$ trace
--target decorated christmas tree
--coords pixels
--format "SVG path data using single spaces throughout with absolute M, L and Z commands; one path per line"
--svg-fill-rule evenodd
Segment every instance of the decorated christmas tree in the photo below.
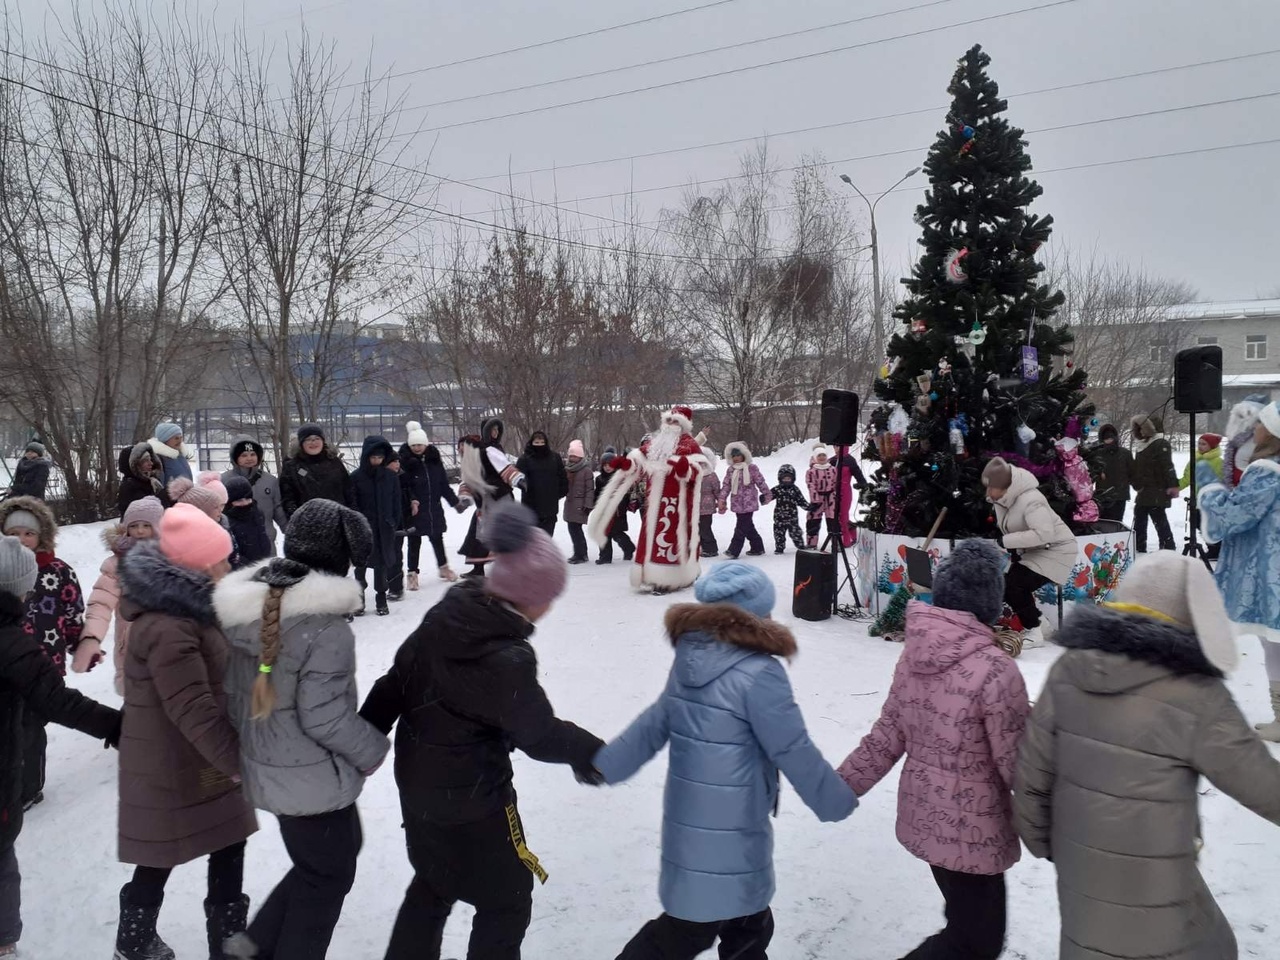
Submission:
M 909 293 L 894 315 L 903 324 L 892 338 L 876 386 L 871 418 L 872 435 L 863 457 L 881 462 L 871 488 L 862 495 L 865 525 L 876 531 L 913 536 L 924 535 L 945 506 L 948 513 L 939 535 L 957 537 L 989 534 L 994 530 L 980 478 L 983 465 L 996 454 L 1035 473 L 1055 508 L 1070 518 L 1073 499 L 1053 442 L 1066 435 L 1079 439 L 1095 412 L 1084 395 L 1085 374 L 1068 359 L 1073 338 L 1066 325 L 1053 323 L 1064 296 L 1040 281 L 1044 268 L 1035 255 L 1051 234 L 1052 217 L 1028 210 L 1043 190 L 1028 174 L 1032 166 L 1022 130 L 1009 124 L 997 84 L 986 75 L 990 58 L 977 45 L 962 57 L 949 88 L 953 105 L 923 167 L 932 184 L 916 214 L 923 254 L 904 283 Z

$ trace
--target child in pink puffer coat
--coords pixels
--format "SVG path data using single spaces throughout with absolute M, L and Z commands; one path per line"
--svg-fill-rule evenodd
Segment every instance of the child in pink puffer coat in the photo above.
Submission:
M 933 606 L 915 600 L 908 604 L 905 645 L 880 719 L 837 771 L 860 797 L 874 787 L 906 753 L 898 794 L 897 838 L 908 851 L 929 864 L 946 903 L 946 927 L 918 949 L 919 956 L 965 956 L 981 960 L 995 960 L 1004 948 L 1006 917 L 1005 873 L 1020 857 L 1019 840 L 1014 828 L 1011 802 L 1018 751 L 1030 709 L 1022 675 L 1010 656 L 997 646 L 992 625 L 1002 613 L 1004 555 L 990 540 L 963 540 L 934 573 Z
M 159 524 L 165 509 L 157 497 L 144 497 L 128 505 L 119 525 L 105 529 L 101 537 L 111 553 L 101 565 L 100 573 L 87 602 L 83 634 L 73 662 L 73 670 L 78 673 L 89 669 L 94 655 L 101 652 L 101 648 L 114 619 L 115 625 L 113 657 L 116 692 L 124 696 L 124 666 L 128 640 L 129 622 L 117 616 L 120 597 L 118 574 L 119 558 L 138 541 L 153 539 L 158 536 Z

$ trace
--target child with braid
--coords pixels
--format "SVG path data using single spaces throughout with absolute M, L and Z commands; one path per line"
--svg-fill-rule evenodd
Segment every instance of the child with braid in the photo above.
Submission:
M 312 500 L 294 512 L 285 534 L 284 556 L 228 576 L 215 590 L 214 605 L 233 654 L 226 676 L 230 716 L 240 735 L 242 786 L 251 804 L 276 815 L 293 867 L 265 901 L 246 931 L 228 940 L 223 951 L 228 958 L 272 957 L 276 960 L 323 960 L 354 877 L 363 833 L 355 804 L 366 778 L 381 765 L 389 749 L 389 739 L 357 714 L 354 637 L 347 618 L 361 607 L 363 590 L 349 577 L 350 566 L 367 564 L 374 543 L 369 525 L 361 514 L 329 500 Z

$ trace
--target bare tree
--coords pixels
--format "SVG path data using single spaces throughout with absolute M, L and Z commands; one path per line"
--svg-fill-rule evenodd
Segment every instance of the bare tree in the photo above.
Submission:
M 0 124 L 7 133 L 0 143 L 0 331 L 10 348 L 3 362 L 3 398 L 49 440 L 53 455 L 65 477 L 70 498 L 94 515 L 114 503 L 115 439 L 122 415 L 133 416 L 127 429 L 136 437 L 149 428 L 155 412 L 181 402 L 193 384 L 189 379 L 166 378 L 165 373 L 185 353 L 197 348 L 207 328 L 201 311 L 216 297 L 198 271 L 210 227 L 204 186 L 210 157 L 192 144 L 205 121 L 202 111 L 217 77 L 216 58 L 199 31 L 177 25 L 160 37 L 115 7 L 94 15 L 77 10 L 61 35 L 32 44 L 34 55 L 22 55 L 20 38 L 8 37 L 5 75 L 22 79 L 0 87 Z
M 367 372 L 359 342 L 370 310 L 399 300 L 407 291 L 411 276 L 395 257 L 398 245 L 418 223 L 426 174 L 403 163 L 410 138 L 397 147 L 400 103 L 374 103 L 371 78 L 347 93 L 331 46 L 317 45 L 306 32 L 289 56 L 287 84 L 282 93 L 270 81 L 272 59 L 255 51 L 242 33 L 235 41 L 231 106 L 234 119 L 225 123 L 221 139 L 233 155 L 229 174 L 218 183 L 217 251 L 239 314 L 237 326 L 256 381 L 251 395 L 265 403 L 273 422 L 272 441 L 278 461 L 283 458 L 293 418 L 311 419 L 337 392 L 348 393 Z

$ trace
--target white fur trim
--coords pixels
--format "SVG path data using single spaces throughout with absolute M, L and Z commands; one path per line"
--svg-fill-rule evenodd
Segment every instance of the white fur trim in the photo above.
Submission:
M 146 442 L 154 454 L 167 459 L 176 459 L 180 456 L 187 460 L 195 460 L 195 451 L 184 442 L 177 450 L 153 437 Z
M 1280 437 L 1280 411 L 1274 402 L 1263 407 L 1259 414 L 1259 420 L 1267 431 L 1273 436 Z
M 1245 469 L 1244 473 L 1254 469 L 1265 470 L 1280 474 L 1280 462 L 1271 459 L 1255 460 Z
M 683 432 L 687 434 L 692 432 L 692 423 L 690 419 L 674 411 L 674 409 L 670 409 L 663 413 L 663 421 L 669 418 L 676 420 L 681 427 Z
M 355 580 L 313 570 L 299 583 L 285 590 L 282 599 L 281 620 L 311 615 L 345 616 L 359 610 L 363 592 Z M 264 562 L 229 575 L 214 588 L 213 605 L 221 625 L 228 628 L 246 626 L 260 620 L 264 603 L 270 588 L 267 584 L 252 580 L 258 569 L 271 561 Z
M 646 557 L 653 548 L 653 535 L 657 528 L 658 511 L 661 501 L 661 490 L 671 469 L 665 464 L 654 464 L 648 470 L 650 477 L 650 494 L 646 508 L 644 532 L 648 534 L 645 544 L 646 552 L 642 554 L 637 547 L 631 578 L 634 587 L 653 586 L 676 589 L 687 587 L 696 581 L 701 573 L 698 539 L 692 537 L 692 530 L 699 524 L 701 505 L 701 486 L 709 467 L 705 458 L 697 454 L 687 456 L 694 468 L 692 514 L 683 490 L 679 496 L 677 522 L 677 552 L 684 559 L 678 564 L 660 564 L 647 562 Z
M 733 466 L 731 451 L 735 449 L 741 450 L 745 456 L 745 464 L 750 465 L 754 460 L 753 455 L 749 447 L 744 442 L 736 441 L 726 445 L 724 453 L 724 460 L 731 466 Z
M 624 471 L 616 471 L 606 486 L 589 515 L 587 527 L 588 537 L 602 549 L 609 540 L 608 530 L 618 509 L 634 484 L 639 472 L 639 464 L 633 458 L 631 469 Z

